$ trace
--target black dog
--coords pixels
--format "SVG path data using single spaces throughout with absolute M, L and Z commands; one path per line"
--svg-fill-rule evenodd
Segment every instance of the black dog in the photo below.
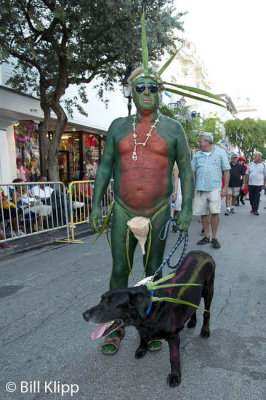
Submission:
M 168 376 L 169 386 L 174 387 L 180 384 L 181 378 L 179 352 L 179 332 L 183 329 L 185 322 L 189 320 L 187 327 L 193 329 L 196 325 L 196 308 L 185 304 L 178 304 L 167 301 L 151 301 L 151 297 L 160 298 L 165 297 L 182 300 L 199 305 L 203 296 L 206 310 L 203 316 L 203 325 L 201 331 L 201 337 L 206 338 L 210 336 L 209 324 L 210 316 L 209 312 L 214 291 L 215 263 L 212 257 L 207 253 L 200 251 L 193 251 L 188 253 L 180 267 L 172 278 L 161 284 L 178 284 L 182 283 L 199 284 L 201 286 L 177 286 L 155 289 L 152 295 L 145 285 L 129 288 L 112 290 L 103 295 L 100 304 L 84 312 L 83 316 L 86 321 L 94 322 L 99 324 L 106 323 L 97 327 L 94 334 L 94 338 L 108 334 L 123 324 L 124 326 L 132 325 L 136 327 L 140 336 L 140 344 L 135 353 L 136 359 L 144 356 L 148 349 L 148 342 L 153 339 L 164 339 L 168 342 L 170 353 L 171 372 Z

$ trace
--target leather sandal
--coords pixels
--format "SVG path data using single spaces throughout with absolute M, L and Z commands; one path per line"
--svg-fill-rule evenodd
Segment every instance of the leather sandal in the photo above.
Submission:
M 160 351 L 162 348 L 162 344 L 161 340 L 155 339 L 154 340 L 150 340 L 148 343 L 148 350 L 152 352 Z
M 120 347 L 121 340 L 124 338 L 125 334 L 125 329 L 122 327 L 113 332 L 108 336 L 106 337 L 101 346 L 101 350 L 104 355 L 113 355 L 117 353 Z

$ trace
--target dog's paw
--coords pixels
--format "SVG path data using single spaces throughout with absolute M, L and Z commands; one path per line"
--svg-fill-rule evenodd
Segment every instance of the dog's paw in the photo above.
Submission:
M 135 353 L 135 358 L 139 359 L 143 357 L 144 357 L 148 350 L 148 346 L 147 348 L 144 348 L 138 347 Z
M 181 382 L 181 378 L 180 374 L 179 376 L 171 374 L 169 374 L 167 378 L 167 381 L 170 387 L 177 387 Z
M 197 321 L 194 320 L 190 320 L 187 324 L 187 328 L 191 329 L 196 327 Z
M 210 330 L 206 330 L 202 328 L 200 335 L 202 338 L 209 338 L 210 336 Z

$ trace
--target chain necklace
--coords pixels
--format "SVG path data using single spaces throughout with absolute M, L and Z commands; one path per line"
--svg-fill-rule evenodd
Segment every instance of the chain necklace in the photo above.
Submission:
M 138 157 L 137 156 L 137 146 L 139 145 L 143 145 L 141 146 L 145 147 L 148 141 L 151 136 L 153 130 L 159 122 L 161 115 L 160 113 L 152 126 L 151 124 L 151 128 L 149 132 L 147 133 L 145 142 L 137 142 L 136 123 L 136 115 L 133 116 L 133 121 L 132 125 L 133 127 L 133 131 L 134 149 L 132 155 L 132 159 L 133 161 L 137 161 Z

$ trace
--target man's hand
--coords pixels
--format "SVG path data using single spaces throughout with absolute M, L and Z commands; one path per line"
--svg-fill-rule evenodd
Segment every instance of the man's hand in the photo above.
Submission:
M 225 197 L 227 194 L 228 188 L 227 187 L 223 187 L 221 191 L 221 198 Z
M 188 230 L 192 217 L 192 212 L 191 208 L 187 209 L 188 208 L 182 208 L 181 212 L 177 214 L 176 218 L 177 220 L 178 228 L 181 232 L 185 232 Z
M 177 198 L 177 194 L 175 193 L 173 193 L 172 196 L 172 202 L 174 203 L 175 202 Z
M 96 207 L 94 206 L 92 211 L 90 215 L 90 222 L 92 229 L 93 229 L 98 232 L 100 229 L 102 225 L 102 213 L 100 207 Z

